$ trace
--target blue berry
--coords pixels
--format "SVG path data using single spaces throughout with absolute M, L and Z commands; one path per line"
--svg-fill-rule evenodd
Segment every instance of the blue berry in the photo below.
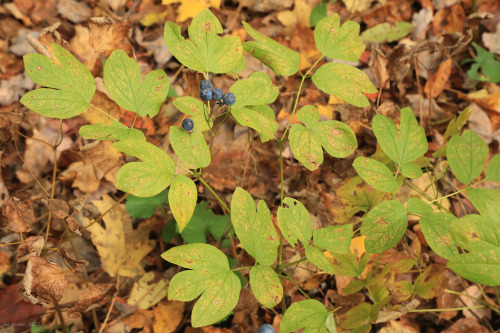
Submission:
M 236 99 L 235 95 L 233 93 L 229 92 L 228 93 L 224 95 L 223 100 L 222 98 L 223 103 L 229 106 L 233 105 L 235 103 Z
M 209 80 L 205 79 L 200 82 L 200 90 L 208 90 L 206 89 L 211 90 L 212 88 L 212 84 Z
M 210 101 L 212 98 L 212 93 L 210 89 L 200 90 L 200 98 L 204 101 Z
M 187 131 L 192 131 L 194 127 L 194 122 L 191 118 L 187 118 L 182 121 L 182 128 L 186 130 Z
M 224 96 L 223 91 L 219 88 L 215 88 L 212 92 L 212 96 L 213 100 L 218 101 L 220 101 L 223 97 Z
M 264 324 L 259 328 L 258 333 L 275 333 L 274 327 L 269 324 Z

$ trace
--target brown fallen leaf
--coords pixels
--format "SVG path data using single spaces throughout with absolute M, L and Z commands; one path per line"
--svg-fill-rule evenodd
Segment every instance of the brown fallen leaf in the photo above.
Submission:
M 112 141 L 96 141 L 80 148 L 80 156 L 82 160 L 85 165 L 91 165 L 93 169 L 95 175 L 98 180 L 100 180 L 108 173 L 113 169 L 117 167 L 121 166 L 121 153 L 110 145 L 112 145 Z
M 448 80 L 450 76 L 452 68 L 452 60 L 453 59 L 449 58 L 441 64 L 438 69 L 430 78 L 426 83 L 424 89 L 425 94 L 427 98 L 434 98 L 440 95 L 444 89 L 449 83 Z
M 68 309 L 67 313 L 68 317 L 73 319 L 80 318 L 82 313 L 103 305 L 109 304 L 118 292 L 114 284 L 96 284 L 89 287 L 81 294 L 78 301 L 72 308 Z
M 69 257 L 66 251 L 63 247 L 62 248 L 61 246 L 60 251 L 62 257 L 69 265 L 72 268 L 76 271 L 80 273 L 81 273 L 85 272 L 85 268 L 90 263 L 86 260 L 76 260 Z
M 44 236 L 32 236 L 27 238 L 18 246 L 16 259 L 18 263 L 27 261 L 33 256 L 39 256 L 43 248 L 44 244 Z
M 41 198 L 40 200 L 45 206 L 49 211 L 51 213 L 56 217 L 62 219 L 66 218 L 69 214 L 69 207 L 66 201 L 65 201 L 61 199 L 57 199 Z
M 408 313 L 410 311 L 415 309 L 420 305 L 420 301 L 416 299 L 415 299 L 410 302 L 401 306 L 394 311 L 380 311 L 375 321 L 375 323 L 379 323 L 386 322 L 388 321 L 397 319 Z
M 170 333 L 175 332 L 178 326 L 182 320 L 185 307 L 185 303 L 178 301 L 171 301 L 166 300 L 159 302 L 153 311 L 154 315 L 153 330 L 156 333 Z
M 124 324 L 128 326 L 131 329 L 141 329 L 141 333 L 148 333 L 153 332 L 153 311 L 150 311 L 138 309 L 130 315 L 123 319 Z
M 0 226 L 5 227 L 10 230 L 14 232 L 28 232 L 32 230 L 32 225 L 35 221 L 34 211 L 31 202 L 27 200 L 22 201 L 16 198 L 11 198 L 9 201 L 4 203 L 0 208 Z
M 78 188 L 80 190 L 84 193 L 88 194 L 96 192 L 99 187 L 100 182 L 95 176 L 92 166 L 88 165 L 84 165 L 83 162 L 74 162 L 64 171 L 59 174 L 59 179 L 62 181 L 73 181 L 72 187 Z
M 131 57 L 133 54 L 133 48 L 131 44 L 124 40 L 131 35 L 131 24 L 129 21 L 117 22 L 113 23 L 108 17 L 94 17 L 89 20 L 90 36 L 90 46 L 100 55 L 107 59 L 114 50 L 119 49 L 127 53 Z
M 434 16 L 432 24 L 433 24 L 433 31 L 435 35 L 440 36 L 444 34 L 461 33 L 463 29 L 464 23 L 466 16 L 463 8 L 461 4 L 456 4 L 456 5 L 438 10 Z
M 377 75 L 377 80 L 379 89 L 389 89 L 390 85 L 390 80 L 387 69 L 388 60 L 379 48 L 374 48 L 374 52 L 373 53 L 375 56 L 374 64 L 376 73 Z
M 486 333 L 490 332 L 489 329 L 481 325 L 476 318 L 460 318 L 451 326 L 445 330 L 442 331 L 442 333 L 468 333 L 472 332 L 477 333 Z
M 11 267 L 10 260 L 10 256 L 7 252 L 1 251 L 0 252 L 0 278 L 7 272 L 8 272 Z
M 91 104 L 86 111 L 82 114 L 85 119 L 91 124 L 104 123 L 102 124 L 110 125 L 114 121 L 120 119 L 120 109 L 118 105 L 108 97 L 104 92 L 96 91 L 92 99 Z
M 64 273 L 59 265 L 50 262 L 45 258 L 38 256 L 33 256 L 28 261 L 23 281 L 24 294 L 32 303 L 37 304 L 48 305 L 60 301 L 67 286 L 67 281 Z

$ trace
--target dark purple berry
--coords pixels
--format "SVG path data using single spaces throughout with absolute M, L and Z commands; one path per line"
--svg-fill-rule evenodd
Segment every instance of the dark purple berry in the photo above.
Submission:
M 208 90 L 206 89 L 211 90 L 212 88 L 212 84 L 209 80 L 205 79 L 200 82 L 200 90 Z
M 233 93 L 229 92 L 228 93 L 224 95 L 223 100 L 222 98 L 223 103 L 229 106 L 233 105 L 235 103 L 236 99 L 235 95 Z
M 219 88 L 215 88 L 212 92 L 212 99 L 216 101 L 220 101 L 223 97 L 224 96 L 223 91 Z
M 210 89 L 200 90 L 200 98 L 204 101 L 210 101 L 212 98 L 212 93 Z
M 194 122 L 191 118 L 187 118 L 182 121 L 182 128 L 186 130 L 187 131 L 192 131 L 194 127 Z

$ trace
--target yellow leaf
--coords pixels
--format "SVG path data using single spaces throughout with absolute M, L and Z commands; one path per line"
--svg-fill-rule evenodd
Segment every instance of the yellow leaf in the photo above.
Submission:
M 333 107 L 329 106 L 325 106 L 317 104 L 316 106 L 320 115 L 328 119 L 333 119 Z
M 366 251 L 364 243 L 366 236 L 367 235 L 363 235 L 363 236 L 356 237 L 351 240 L 350 249 L 351 251 L 358 259 L 361 258 Z
M 330 95 L 329 99 L 328 104 L 344 104 L 346 103 L 342 100 L 333 95 Z
M 98 223 L 94 223 L 87 228 L 91 234 L 92 241 L 96 247 L 101 258 L 102 268 L 112 277 L 119 275 L 133 278 L 137 275 L 145 273 L 140 263 L 142 260 L 154 247 L 155 242 L 149 239 L 149 234 L 151 227 L 145 222 L 141 223 L 137 229 L 133 229 L 131 219 L 125 208 L 124 204 L 114 205 L 117 203 L 104 193 L 102 201 L 92 201 L 101 214 L 105 214 L 103 219 L 106 229 Z M 86 225 L 89 225 L 90 221 L 86 220 Z
M 139 308 L 145 310 L 155 305 L 167 296 L 168 285 L 168 281 L 165 279 L 161 279 L 155 282 L 153 282 L 155 279 L 155 273 L 151 271 L 143 275 L 133 286 L 127 303 L 133 306 L 137 306 Z
M 143 19 L 140 20 L 140 22 L 143 26 L 148 27 L 157 23 L 162 22 L 165 17 L 167 16 L 168 12 L 169 11 L 162 11 L 164 12 L 156 13 L 149 13 L 145 15 Z
M 211 7 L 219 9 L 221 0 L 162 0 L 162 4 L 166 4 L 181 3 L 178 9 L 178 13 L 177 22 L 183 22 L 189 18 L 195 17 L 198 13 L 207 8 Z
M 178 326 L 181 322 L 183 318 L 183 314 L 185 306 L 185 302 L 175 301 L 166 301 L 166 300 L 159 303 L 158 305 L 154 310 L 154 322 L 153 329 L 155 333 L 170 333 L 175 332 Z

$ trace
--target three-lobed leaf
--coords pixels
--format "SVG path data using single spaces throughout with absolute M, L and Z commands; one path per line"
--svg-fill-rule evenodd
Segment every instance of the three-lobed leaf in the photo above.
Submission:
M 171 184 L 168 196 L 169 205 L 173 215 L 179 227 L 179 232 L 182 232 L 192 217 L 197 203 L 197 188 L 193 181 L 189 178 L 183 175 L 176 175 Z
M 277 249 L 279 242 L 277 232 L 272 222 L 269 209 L 263 200 L 259 201 L 256 211 L 254 201 L 250 194 L 239 186 L 234 193 L 231 202 L 231 218 L 235 232 L 244 248 L 257 262 L 263 265 L 272 265 L 276 259 Z
M 169 133 L 170 142 L 174 151 L 181 161 L 187 165 L 191 169 L 204 168 L 211 164 L 211 158 L 210 150 L 201 131 L 196 128 L 190 133 L 179 127 L 171 126 Z
M 250 270 L 249 277 L 251 288 L 257 300 L 263 305 L 270 309 L 274 308 L 281 300 L 283 296 L 283 288 L 280 279 L 274 270 L 268 266 L 256 265 Z
M 104 68 L 104 82 L 107 90 L 115 102 L 121 107 L 125 109 L 136 113 L 142 117 L 148 115 L 152 118 L 158 114 L 161 105 L 165 100 L 168 94 L 169 88 L 169 81 L 168 77 L 164 71 L 160 69 L 151 71 L 147 74 L 142 83 L 140 68 L 136 61 L 121 50 L 114 50 L 105 63 Z
M 480 175 L 483 170 L 489 151 L 488 147 L 484 141 L 476 134 L 470 130 L 467 130 L 462 133 L 462 136 L 454 135 L 447 144 L 446 150 L 448 162 L 452 171 L 457 179 L 464 184 L 468 184 Z
M 291 305 L 285 313 L 280 324 L 280 333 L 290 333 L 303 328 L 305 333 L 332 333 L 336 332 L 335 326 L 333 321 L 327 319 L 334 316 L 329 313 L 323 304 L 316 300 L 309 299 L 302 301 L 296 302 Z M 327 320 L 330 326 L 327 329 Z
M 312 235 L 312 222 L 309 213 L 303 204 L 299 200 L 287 197 L 283 201 L 283 206 L 278 207 L 277 218 L 277 222 L 282 234 L 291 246 L 294 247 L 299 239 L 303 245 L 308 245 Z
M 144 162 L 130 162 L 121 167 L 116 176 L 116 187 L 121 190 L 139 197 L 150 197 L 159 193 L 169 186 L 175 174 L 175 165 L 171 158 L 161 149 L 145 141 L 139 140 L 129 140 L 117 142 L 112 145 L 115 149 L 121 151 L 127 155 L 137 157 Z
M 23 56 L 26 73 L 34 82 L 49 88 L 42 88 L 31 91 L 26 94 L 21 98 L 20 102 L 31 110 L 44 116 L 60 119 L 67 119 L 78 115 L 86 111 L 94 95 L 96 89 L 93 77 L 89 70 L 68 51 L 56 43 L 52 43 L 52 49 L 53 53 L 58 60 L 56 61 L 42 55 L 33 53 Z
M 359 156 L 353 161 L 353 166 L 356 171 L 361 177 L 365 181 L 371 186 L 376 189 L 380 191 L 394 193 L 398 188 L 398 184 L 392 173 L 389 168 L 382 163 L 374 159 Z

